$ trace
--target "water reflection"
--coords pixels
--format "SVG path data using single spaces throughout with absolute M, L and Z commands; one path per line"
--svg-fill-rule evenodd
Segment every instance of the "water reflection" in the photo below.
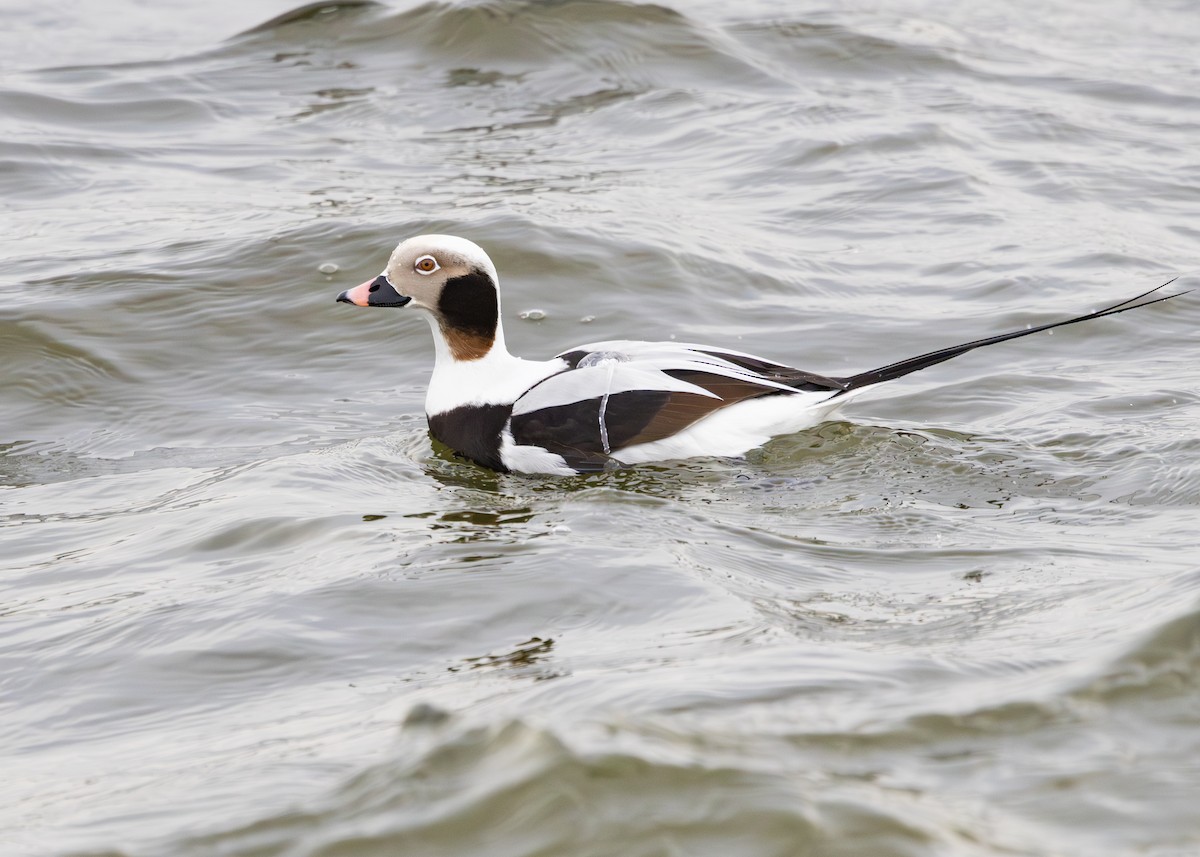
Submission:
M 498 670 L 515 679 L 532 679 L 540 681 L 560 677 L 567 674 L 562 668 L 550 668 L 551 656 L 556 641 L 552 638 L 544 638 L 534 636 L 508 651 L 498 654 L 490 653 L 482 656 L 468 657 L 462 659 L 469 670 Z M 446 668 L 450 672 L 457 672 L 461 667 L 451 666 Z

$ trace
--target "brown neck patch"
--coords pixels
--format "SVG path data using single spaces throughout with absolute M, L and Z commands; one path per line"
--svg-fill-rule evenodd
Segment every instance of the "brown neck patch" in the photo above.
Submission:
M 480 359 L 490 351 L 494 343 L 494 335 L 485 336 L 476 331 L 463 329 L 454 327 L 442 321 L 439 325 L 441 332 L 449 347 L 451 353 L 456 360 L 469 361 Z

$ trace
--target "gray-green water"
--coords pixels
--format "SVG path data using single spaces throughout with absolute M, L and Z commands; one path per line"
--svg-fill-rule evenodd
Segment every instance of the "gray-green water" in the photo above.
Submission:
M 334 294 L 377 273 L 396 240 L 421 231 L 453 231 L 486 246 L 502 272 L 509 346 L 537 358 L 587 340 L 668 337 L 725 344 L 833 374 L 861 370 L 947 344 L 1083 311 L 1181 275 L 1187 289 L 1199 267 L 1200 18 L 1187 2 L 843 3 L 400 2 L 338 7 L 263 27 L 288 1 L 7 3 L 0 35 L 0 487 L 0 853 L 7 855 L 621 855 L 847 855 L 1191 855 L 1200 853 L 1200 399 L 1197 389 L 1198 296 L 971 354 L 858 399 L 840 421 L 772 443 L 744 460 L 696 460 L 573 480 L 494 476 L 431 447 L 421 410 L 432 345 L 420 318 L 335 305 Z

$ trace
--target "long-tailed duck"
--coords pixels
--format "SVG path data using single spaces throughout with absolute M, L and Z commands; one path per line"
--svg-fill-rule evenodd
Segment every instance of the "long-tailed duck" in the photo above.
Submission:
M 380 276 L 339 294 L 336 301 L 367 307 L 413 307 L 422 311 L 432 326 L 436 356 L 425 404 L 431 435 L 469 459 L 497 471 L 570 475 L 632 464 L 689 457 L 741 455 L 773 438 L 818 424 L 856 393 L 984 346 L 1157 303 L 1179 295 L 1149 297 L 1156 289 L 1112 306 L 1068 319 L 947 347 L 851 376 L 823 376 L 729 349 L 674 342 L 606 341 L 572 348 L 547 361 L 531 361 L 512 356 L 506 349 L 501 321 L 497 271 L 487 254 L 471 241 L 449 235 L 422 235 L 400 242 Z

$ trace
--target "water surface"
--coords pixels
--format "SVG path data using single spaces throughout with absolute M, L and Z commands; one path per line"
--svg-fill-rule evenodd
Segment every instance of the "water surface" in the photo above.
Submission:
M 933 348 L 1090 309 L 1200 270 L 1197 19 L 1186 3 L 897 3 L 367 2 L 296 10 L 281 0 L 207 4 L 54 3 L 8 6 L 0 46 L 0 250 L 5 261 L 0 319 L 0 748 L 0 830 L 10 855 L 919 855 L 1186 855 L 1200 852 L 1200 569 L 1195 546 L 1200 487 L 1195 296 L 964 356 L 855 401 L 840 419 L 733 460 L 692 460 L 574 479 L 495 476 L 430 443 L 421 409 L 432 353 L 425 323 L 408 315 L 335 305 L 335 293 L 376 274 L 398 239 L 429 230 L 463 234 L 490 250 L 503 278 L 508 344 L 531 358 L 611 337 L 723 343 L 830 374 L 850 374 Z

